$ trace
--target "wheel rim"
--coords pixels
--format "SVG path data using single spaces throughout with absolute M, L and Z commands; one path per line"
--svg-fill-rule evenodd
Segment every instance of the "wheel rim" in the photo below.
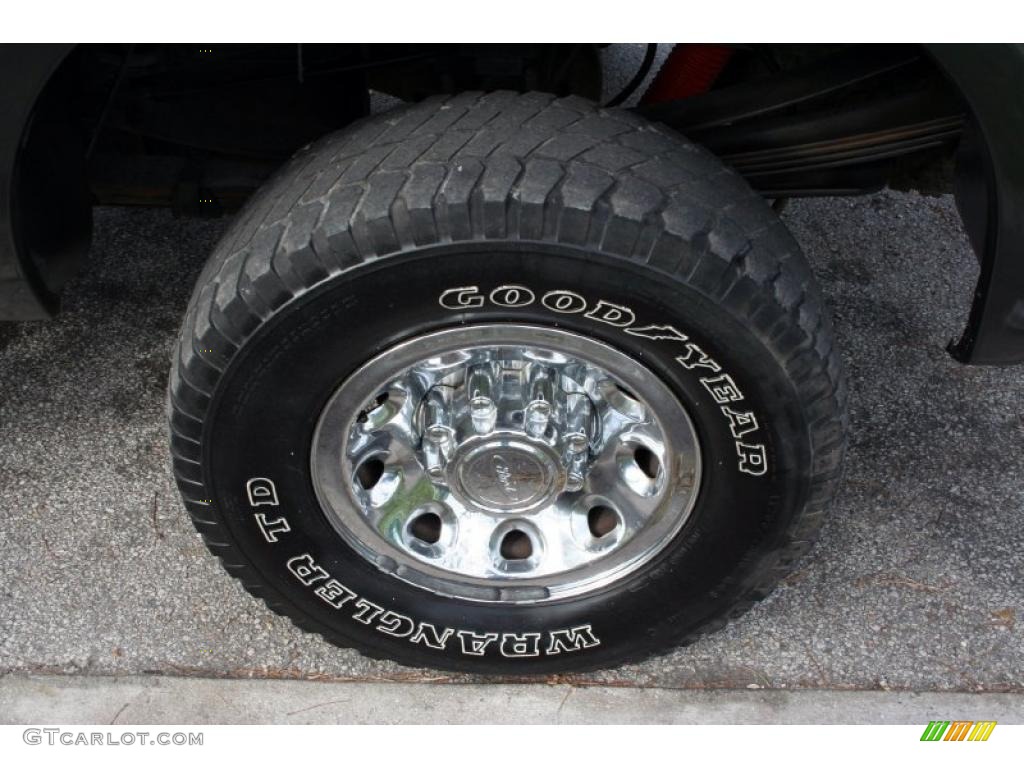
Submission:
M 700 483 L 701 455 L 694 427 L 684 407 L 660 379 L 640 363 L 608 345 L 561 329 L 505 324 L 469 326 L 427 334 L 390 348 L 360 368 L 335 391 L 322 412 L 312 442 L 311 465 L 314 490 L 332 526 L 361 555 L 387 573 L 439 594 L 489 602 L 530 603 L 584 594 L 620 580 L 655 557 L 683 525 L 693 509 Z

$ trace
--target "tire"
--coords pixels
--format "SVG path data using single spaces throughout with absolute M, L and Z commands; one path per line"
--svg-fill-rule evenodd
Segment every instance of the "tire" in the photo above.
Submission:
M 338 645 L 408 665 L 502 674 L 535 674 L 591 670 L 644 659 L 713 632 L 766 596 L 811 545 L 839 481 L 846 434 L 845 385 L 831 327 L 809 267 L 782 222 L 742 179 L 706 151 L 629 113 L 541 94 L 466 93 L 370 118 L 301 150 L 248 204 L 219 243 L 199 281 L 185 317 L 169 384 L 169 417 L 175 478 L 196 527 L 226 569 L 272 609 Z M 333 518 L 319 472 L 321 421 L 330 410 L 350 420 L 336 434 L 355 435 L 377 404 L 334 397 L 378 355 L 427 348 L 441 338 L 467 344 L 490 335 L 527 344 L 542 338 L 627 361 L 623 382 L 637 376 L 684 409 L 699 452 L 699 483 L 680 470 L 681 452 L 650 476 L 692 506 L 654 513 L 678 526 L 600 582 L 586 583 L 585 573 L 604 573 L 601 557 L 534 593 L 511 582 L 489 581 L 458 574 L 432 581 L 387 553 L 362 551 L 359 537 Z M 471 495 L 508 476 L 528 489 L 496 492 L 514 500 L 543 486 L 540 469 L 508 470 L 494 451 L 486 454 L 497 480 L 459 463 Z M 655 423 L 679 436 L 683 417 L 661 417 L 652 405 Z M 623 548 L 647 534 L 631 533 L 622 514 Z M 348 498 L 364 500 L 353 479 Z M 517 326 L 526 337 L 501 336 Z

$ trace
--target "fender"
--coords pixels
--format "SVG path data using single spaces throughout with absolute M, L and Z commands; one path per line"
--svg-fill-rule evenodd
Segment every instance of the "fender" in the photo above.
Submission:
M 0 72 L 4 73 L 4 86 L 0 91 L 0 176 L 0 320 L 25 320 L 50 318 L 59 306 L 59 296 L 48 287 L 19 231 L 17 211 L 23 201 L 19 200 L 17 180 L 19 154 L 27 138 L 35 105 L 47 82 L 74 46 L 70 45 L 31 45 L 0 45 Z
M 961 147 L 957 162 L 956 199 L 964 224 L 980 262 L 981 269 L 967 326 L 960 339 L 950 344 L 949 351 L 957 361 L 969 364 L 1006 365 L 1024 362 L 1024 144 L 1019 140 L 1024 131 L 1024 44 L 928 45 L 929 52 L 962 94 L 972 110 L 974 123 Z

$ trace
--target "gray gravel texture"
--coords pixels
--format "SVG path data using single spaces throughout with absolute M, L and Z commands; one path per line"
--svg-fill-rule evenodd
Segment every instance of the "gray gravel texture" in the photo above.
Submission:
M 845 485 L 817 547 L 771 597 L 721 633 L 647 663 L 560 681 L 670 687 L 802 688 L 1024 692 L 1024 645 L 1021 626 L 1024 561 L 1024 369 L 967 368 L 953 362 L 942 348 L 961 329 L 978 269 L 951 199 L 886 192 L 871 197 L 793 202 L 784 217 L 805 249 L 833 308 L 851 379 L 853 427 Z M 474 680 L 365 659 L 298 630 L 245 593 L 205 550 L 180 504 L 168 470 L 163 402 L 170 350 L 193 283 L 225 222 L 175 219 L 164 211 L 100 209 L 90 266 L 67 290 L 64 312 L 54 322 L 0 326 L 0 672 L 288 677 L 321 679 Z

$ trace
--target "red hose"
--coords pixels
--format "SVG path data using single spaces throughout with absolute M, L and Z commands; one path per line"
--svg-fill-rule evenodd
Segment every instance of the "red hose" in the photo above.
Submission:
M 726 45 L 710 44 L 677 44 L 673 48 L 654 80 L 642 99 L 641 103 L 650 104 L 685 98 L 708 91 L 722 71 L 732 55 L 732 48 Z

